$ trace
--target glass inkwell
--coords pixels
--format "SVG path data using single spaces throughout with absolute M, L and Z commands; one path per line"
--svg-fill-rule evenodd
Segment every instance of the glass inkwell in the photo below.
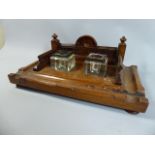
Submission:
M 76 61 L 75 60 L 75 54 L 71 51 L 69 51 L 59 50 L 55 52 L 50 58 L 50 66 L 56 70 L 67 72 L 71 71 L 75 66 Z
M 108 57 L 105 55 L 104 54 L 90 53 L 86 58 L 85 63 L 84 61 L 85 65 L 85 73 L 86 75 L 91 74 L 101 76 L 106 76 L 107 70 Z

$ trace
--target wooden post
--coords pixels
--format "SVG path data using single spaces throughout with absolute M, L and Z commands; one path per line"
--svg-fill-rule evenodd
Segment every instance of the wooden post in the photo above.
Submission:
M 125 53 L 126 48 L 126 44 L 125 41 L 127 40 L 124 35 L 121 39 L 120 37 L 120 41 L 121 41 L 118 46 L 118 50 L 120 55 L 121 55 L 122 59 L 123 62 Z
M 121 41 L 118 46 L 118 63 L 117 67 L 115 80 L 115 84 L 121 85 L 121 78 L 120 75 L 121 77 L 120 73 L 123 68 L 123 61 L 125 53 L 126 47 L 126 42 L 125 44 L 126 39 L 124 35 L 121 39 L 120 37 L 120 41 Z
M 55 51 L 59 49 L 60 45 L 60 43 L 58 39 L 57 40 L 57 35 L 55 33 L 52 35 L 53 39 L 51 41 L 51 46 L 53 51 Z

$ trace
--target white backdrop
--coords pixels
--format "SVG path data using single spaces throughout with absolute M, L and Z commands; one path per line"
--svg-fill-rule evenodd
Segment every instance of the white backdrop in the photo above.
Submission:
M 155 20 L 0 20 L 0 24 L 5 28 L 5 46 L 0 51 L 0 84 L 1 88 L 0 93 L 0 134 L 155 134 L 155 92 L 154 88 L 155 72 L 155 51 Z M 17 89 L 14 85 L 10 84 L 6 74 L 12 72 L 16 72 L 18 68 L 26 65 L 36 60 L 38 55 L 50 49 L 50 44 L 51 36 L 54 32 L 58 34 L 60 40 L 64 43 L 74 43 L 80 35 L 88 34 L 93 36 L 97 41 L 99 45 L 113 46 L 117 46 L 119 42 L 119 38 L 123 35 L 125 35 L 127 39 L 127 48 L 124 63 L 126 65 L 137 65 L 142 82 L 146 90 L 146 94 L 149 99 L 150 104 L 146 112 L 135 115 L 129 114 L 122 110 L 112 108 L 93 104 L 86 102 L 44 93 L 40 93 L 33 91 L 22 89 Z

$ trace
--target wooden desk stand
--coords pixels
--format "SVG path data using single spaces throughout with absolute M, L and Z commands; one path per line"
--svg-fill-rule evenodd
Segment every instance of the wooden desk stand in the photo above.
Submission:
M 79 37 L 75 44 L 63 44 L 57 39 L 57 35 L 55 33 L 51 42 L 52 49 L 38 56 L 39 60 L 27 66 L 22 68 L 16 73 L 12 73 L 8 75 L 10 82 L 15 84 L 18 86 L 26 87 L 47 92 L 57 94 L 91 102 L 98 104 L 110 106 L 123 109 L 129 112 L 134 113 L 145 112 L 147 108 L 148 104 L 148 100 L 145 96 L 144 89 L 140 81 L 136 66 L 131 66 L 127 67 L 123 65 L 123 61 L 125 53 L 126 45 L 126 38 L 124 37 L 121 38 L 118 47 L 114 47 L 98 46 L 96 40 L 92 37 L 87 35 Z M 90 52 L 97 53 L 102 53 L 108 56 L 108 68 L 106 77 L 102 77 L 91 75 L 84 75 L 84 61 L 86 57 Z M 69 72 L 65 72 L 57 71 L 50 67 L 50 56 L 59 49 L 64 50 L 70 50 L 74 52 L 76 56 L 76 68 Z

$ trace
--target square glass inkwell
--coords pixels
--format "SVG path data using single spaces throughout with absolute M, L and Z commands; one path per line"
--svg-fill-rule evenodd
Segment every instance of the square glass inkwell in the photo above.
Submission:
M 55 52 L 50 58 L 50 66 L 56 70 L 68 72 L 72 70 L 75 66 L 76 62 L 75 58 L 75 54 L 71 51 L 69 51 L 59 50 Z
M 107 70 L 108 57 L 106 55 L 102 54 L 95 53 L 91 53 L 86 57 L 85 64 L 85 74 L 88 75 L 86 74 L 91 74 L 101 76 L 106 76 Z

